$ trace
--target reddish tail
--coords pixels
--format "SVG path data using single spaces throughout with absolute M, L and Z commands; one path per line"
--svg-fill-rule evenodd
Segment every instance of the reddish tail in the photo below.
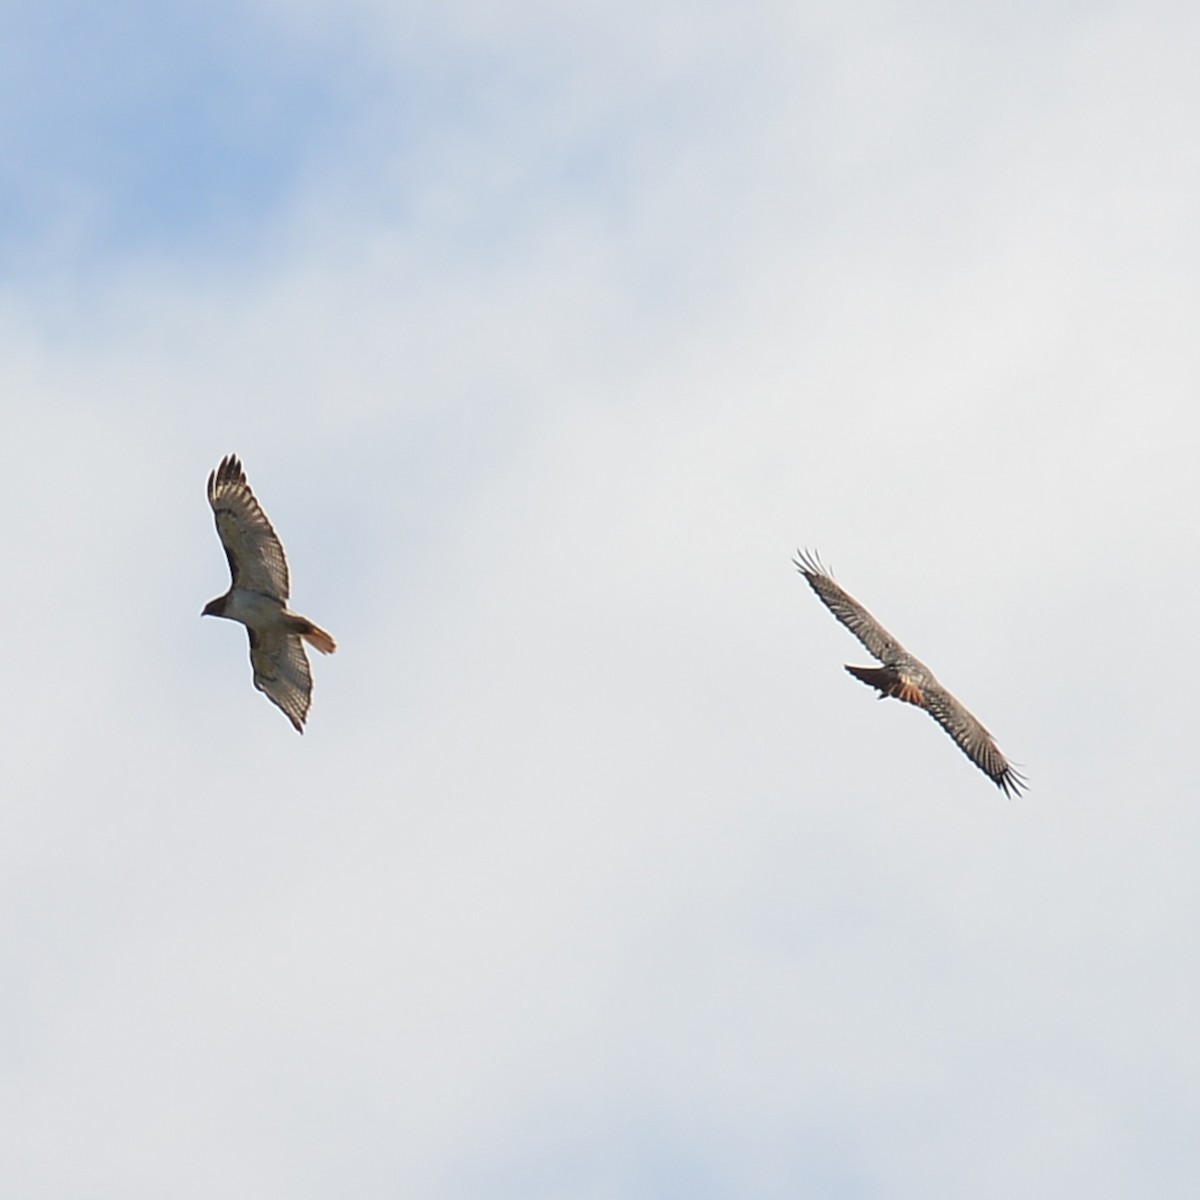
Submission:
M 292 629 L 322 654 L 332 654 L 336 649 L 336 643 L 332 636 L 306 618 L 293 614 Z
M 914 684 L 902 678 L 894 668 L 882 667 L 863 667 L 846 665 L 845 669 L 856 678 L 880 692 L 880 699 L 892 697 L 919 707 L 925 707 L 924 697 L 919 688 Z

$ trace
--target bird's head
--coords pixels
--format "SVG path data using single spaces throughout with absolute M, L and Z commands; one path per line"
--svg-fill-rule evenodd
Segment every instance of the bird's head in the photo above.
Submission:
M 201 616 L 209 615 L 223 616 L 224 612 L 226 596 L 222 596 L 209 601 L 202 611 Z

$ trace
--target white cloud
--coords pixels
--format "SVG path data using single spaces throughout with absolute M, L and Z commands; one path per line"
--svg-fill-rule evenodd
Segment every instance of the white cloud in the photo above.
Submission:
M 416 27 L 451 57 L 365 98 L 355 136 L 291 197 L 262 253 L 198 265 L 191 250 L 9 282 L 2 298 L 6 550 L 8 793 L 1 815 L 4 1122 L 12 1137 L 11 1187 L 24 1194 L 479 1196 L 1189 1194 L 1195 1062 L 1188 1035 L 1196 977 L 1185 953 L 1197 912 L 1189 742 L 1192 464 L 1193 172 L 1181 30 L 1168 12 L 1063 10 L 1019 30 L 992 13 L 950 24 L 931 11 L 901 31 L 881 11 L 860 29 L 820 8 L 654 13 L 478 5 Z M 290 550 L 296 604 L 339 637 L 339 655 L 317 663 L 313 718 L 302 740 L 251 686 L 242 632 L 197 616 L 226 571 L 202 496 L 205 472 L 233 449 Z M 788 565 L 796 545 L 816 545 L 851 589 L 983 717 L 1032 778 L 1030 796 L 1007 803 L 919 712 L 876 702 L 840 670 L 863 656 Z M 379 64 L 419 60 L 402 10 L 356 9 Z M 399 97 L 429 101 L 430 123 L 415 143 L 376 137 L 416 126 Z M 471 69 L 478 88 L 455 110 L 444 84 Z M 330 12 L 308 5 L 309 37 L 329 31 Z

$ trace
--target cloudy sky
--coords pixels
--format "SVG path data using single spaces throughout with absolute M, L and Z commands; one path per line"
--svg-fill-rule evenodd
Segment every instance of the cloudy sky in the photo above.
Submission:
M 200 0 L 6 3 L 0 16 L 0 486 L 5 564 L 0 831 L 0 1110 L 6 1195 L 466 1200 L 1175 1198 L 1198 1194 L 1200 812 L 1194 779 L 1200 353 L 1200 153 L 1195 10 L 1168 0 L 999 4 L 535 0 Z M 208 470 L 235 451 L 290 552 L 296 606 L 335 634 L 304 738 L 252 687 L 243 631 L 198 613 L 228 582 L 203 490 Z M 841 669 L 866 658 L 789 565 L 798 546 L 811 547 L 985 721 L 1032 786 L 1010 802 L 916 709 L 878 701 Z

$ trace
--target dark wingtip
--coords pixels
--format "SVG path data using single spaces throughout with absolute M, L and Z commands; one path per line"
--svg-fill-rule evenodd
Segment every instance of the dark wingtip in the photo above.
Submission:
M 236 454 L 228 454 L 223 457 L 218 466 L 209 476 L 209 489 L 210 495 L 217 484 L 232 483 L 236 484 L 246 482 L 245 474 L 240 460 Z
M 796 556 L 792 561 L 795 566 L 806 578 L 816 575 L 832 578 L 832 574 L 823 563 L 817 551 L 798 550 Z
M 1007 798 L 1020 797 L 1028 788 L 1028 780 L 1023 774 L 1011 766 L 1007 766 L 1000 774 L 994 777 L 994 781 Z

